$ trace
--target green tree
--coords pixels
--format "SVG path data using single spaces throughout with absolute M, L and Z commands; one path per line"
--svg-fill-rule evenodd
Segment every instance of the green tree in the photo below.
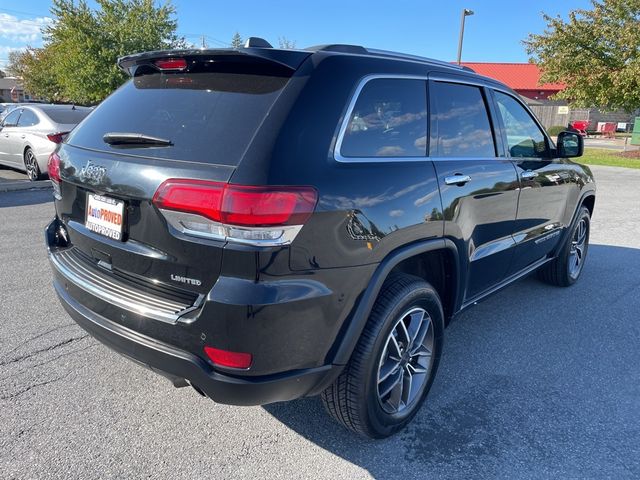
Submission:
M 231 48 L 241 48 L 244 44 L 244 42 L 240 34 L 236 31 L 231 40 Z
M 296 42 L 290 40 L 283 36 L 278 38 L 279 48 L 284 49 L 295 49 L 296 47 Z
M 59 84 L 57 83 L 53 69 L 56 60 L 55 47 L 48 48 L 28 48 L 24 50 L 11 52 L 9 56 L 9 63 L 7 69 L 11 75 L 15 76 L 21 79 L 24 89 L 31 94 L 40 97 L 56 102 L 68 100 L 63 93 Z
M 568 20 L 544 15 L 547 26 L 543 34 L 530 34 L 524 43 L 528 52 L 543 71 L 541 82 L 563 82 L 567 87 L 556 96 L 567 99 L 576 106 L 591 107 L 591 106 L 614 109 L 621 108 L 630 111 L 640 107 L 640 0 L 592 0 L 592 10 L 581 9 L 570 12 Z
M 98 103 L 126 80 L 126 75 L 117 68 L 116 61 L 121 56 L 144 51 L 185 47 L 185 40 L 176 36 L 175 8 L 169 3 L 156 7 L 154 0 L 96 0 L 97 9 L 90 8 L 86 0 L 53 0 L 51 11 L 55 21 L 43 29 L 44 47 L 40 49 L 29 49 L 20 59 L 26 65 L 19 67 L 26 89 L 35 95 L 85 104 Z
M 26 53 L 27 55 L 27 50 L 13 50 L 8 52 L 8 62 L 6 66 L 6 74 L 15 77 L 22 78 L 22 75 L 24 67 L 23 58 Z

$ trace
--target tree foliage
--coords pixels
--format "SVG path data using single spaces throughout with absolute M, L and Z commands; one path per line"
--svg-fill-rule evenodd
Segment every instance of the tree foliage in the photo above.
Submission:
M 288 39 L 283 36 L 278 38 L 279 48 L 284 49 L 295 49 L 296 47 L 296 42 Z
M 543 71 L 541 82 L 562 82 L 568 86 L 556 96 L 567 99 L 576 106 L 632 110 L 640 108 L 640 0 L 592 0 L 592 10 L 579 9 L 571 12 L 566 22 L 559 17 L 543 16 L 548 25 L 543 34 L 531 34 L 524 42 L 528 52 Z
M 231 48 L 241 48 L 244 44 L 244 42 L 239 32 L 236 32 L 233 36 L 231 40 Z
M 39 49 L 29 48 L 20 54 L 18 61 L 10 62 L 13 69 L 18 71 L 25 87 L 31 94 L 57 100 L 63 100 L 85 104 L 98 103 L 121 84 L 127 78 L 117 67 L 116 62 L 119 57 L 137 52 L 181 47 L 185 46 L 185 41 L 176 35 L 175 8 L 169 3 L 156 7 L 154 0 L 96 0 L 97 9 L 92 9 L 85 0 L 53 0 L 51 11 L 55 21 L 43 29 L 44 47 Z

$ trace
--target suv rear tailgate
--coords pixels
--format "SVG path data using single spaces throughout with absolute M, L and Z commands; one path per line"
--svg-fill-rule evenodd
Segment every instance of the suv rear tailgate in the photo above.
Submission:
M 57 215 L 67 228 L 70 243 L 89 260 L 116 272 L 133 277 L 153 288 L 163 286 L 205 295 L 215 282 L 220 268 L 224 242 L 212 240 L 193 239 L 171 230 L 163 216 L 152 203 L 153 196 L 159 185 L 167 178 L 198 178 L 223 182 L 227 182 L 236 168 L 229 166 L 195 164 L 165 160 L 126 157 L 64 145 L 59 152 L 63 168 L 63 181 L 60 186 L 61 199 L 56 203 Z M 91 193 L 125 202 L 122 240 L 115 240 L 89 230 L 86 226 L 88 197 Z

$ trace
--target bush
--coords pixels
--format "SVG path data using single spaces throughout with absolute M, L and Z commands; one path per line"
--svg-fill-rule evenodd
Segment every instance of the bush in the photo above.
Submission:
M 567 126 L 563 126 L 555 125 L 557 126 L 552 126 L 546 129 L 550 137 L 557 137 L 558 134 L 563 131 L 567 130 Z

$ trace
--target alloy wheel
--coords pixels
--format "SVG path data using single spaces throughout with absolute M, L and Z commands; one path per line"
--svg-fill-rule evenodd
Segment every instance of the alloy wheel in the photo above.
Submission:
M 402 412 L 413 405 L 420 397 L 428 380 L 433 363 L 434 335 L 434 329 L 431 317 L 423 308 L 415 307 L 401 315 L 387 338 L 379 364 L 377 376 L 377 391 L 380 404 L 387 413 L 393 414 Z
M 33 181 L 37 180 L 38 174 L 38 170 L 37 161 L 33 152 L 29 149 L 26 153 L 25 162 L 26 172 L 30 180 Z
M 569 256 L 569 273 L 572 278 L 577 278 L 583 266 L 585 258 L 587 245 L 588 223 L 586 218 L 582 218 L 576 228 L 572 240 Z

